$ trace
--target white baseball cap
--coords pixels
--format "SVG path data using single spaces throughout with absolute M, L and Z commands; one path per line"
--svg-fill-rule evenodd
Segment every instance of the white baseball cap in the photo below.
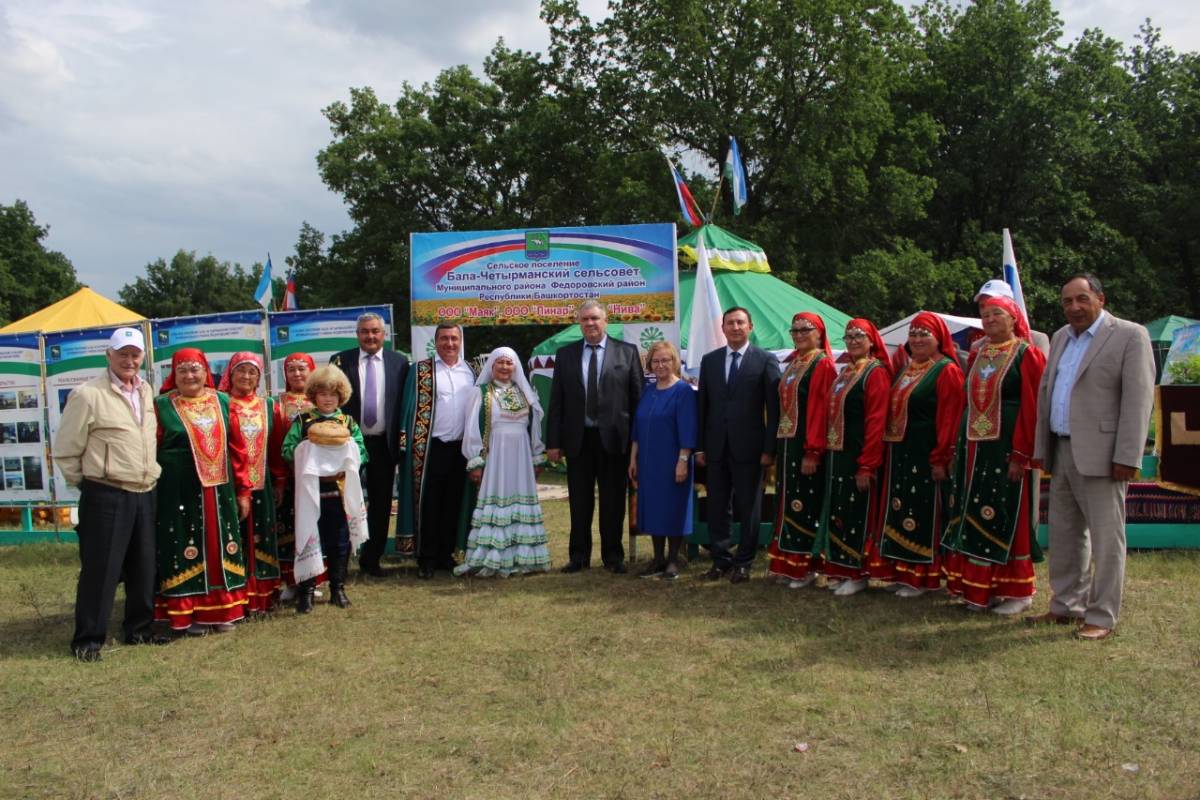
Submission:
M 1005 297 L 1009 299 L 1014 299 L 1013 289 L 1005 281 L 997 279 L 992 279 L 984 283 L 975 297 L 975 302 L 979 301 L 981 297 L 988 296 L 996 296 Z
M 135 347 L 140 351 L 144 352 L 145 348 L 144 338 L 142 333 L 138 328 L 123 327 L 118 329 L 110 336 L 108 348 L 114 351 L 131 346 Z

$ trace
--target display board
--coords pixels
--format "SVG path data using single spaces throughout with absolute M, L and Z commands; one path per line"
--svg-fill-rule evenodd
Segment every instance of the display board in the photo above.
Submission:
M 47 464 L 49 442 L 45 422 L 45 400 L 42 388 L 40 338 L 37 334 L 0 335 L 0 502 L 44 501 L 50 498 Z
M 205 353 L 213 375 L 214 382 L 218 383 L 231 356 L 236 352 L 247 351 L 265 356 L 265 312 L 261 310 L 244 311 L 172 318 L 150 321 L 156 387 L 162 383 L 170 369 L 171 358 L 177 350 L 187 347 L 199 348 Z M 265 376 L 259 385 L 259 393 L 266 395 L 268 382 Z
M 610 323 L 623 323 L 630 329 L 627 341 L 649 343 L 662 337 L 679 344 L 675 226 L 669 224 L 518 229 L 495 231 L 418 233 L 410 235 L 413 357 L 424 357 L 437 323 L 452 322 L 465 326 L 545 324 L 559 326 L 573 323 L 578 305 L 589 298 L 605 305 Z
M 283 359 L 295 352 L 307 352 L 319 367 L 327 362 L 334 353 L 358 346 L 356 334 L 357 320 L 363 313 L 374 312 L 383 318 L 385 330 L 385 349 L 393 349 L 392 305 L 381 305 L 271 313 L 268 318 L 271 370 L 271 390 L 273 394 L 282 393 L 286 386 L 283 370 Z

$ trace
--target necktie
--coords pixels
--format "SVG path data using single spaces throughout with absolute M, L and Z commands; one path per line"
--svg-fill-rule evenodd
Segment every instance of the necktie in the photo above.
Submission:
M 590 421 L 597 421 L 599 414 L 598 379 L 598 370 L 597 359 L 599 346 L 594 344 L 588 344 L 591 351 L 588 367 L 585 406 L 585 414 Z
M 363 427 L 372 428 L 376 425 L 377 417 L 377 409 L 375 365 L 375 355 L 369 355 L 366 359 L 364 389 L 363 416 Z
M 727 379 L 727 387 L 731 393 L 732 391 L 739 367 L 739 362 L 741 355 L 739 352 L 734 351 L 731 355 L 731 364 Z

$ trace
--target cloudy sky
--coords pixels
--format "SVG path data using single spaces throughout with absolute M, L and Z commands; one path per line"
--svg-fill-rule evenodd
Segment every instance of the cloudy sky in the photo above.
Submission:
M 348 96 L 348 87 L 371 86 L 385 102 L 395 98 L 403 81 L 419 84 L 449 65 L 465 63 L 477 68 L 499 36 L 513 47 L 543 51 L 548 40 L 534 0 L 198 0 L 189 2 L 117 0 L 5 0 L 0 6 L 0 203 L 26 200 L 40 223 L 52 228 L 46 244 L 71 258 L 81 281 L 112 297 L 156 258 L 168 258 L 181 248 L 250 266 L 270 253 L 279 270 L 304 220 L 330 235 L 350 225 L 340 199 L 326 190 L 317 173 L 314 156 L 330 139 L 320 108 Z M 1163 30 L 1165 42 L 1180 51 L 1200 51 L 1200 21 L 1189 0 L 1151 0 L 1137 5 L 1115 0 L 1055 0 L 1071 39 L 1088 26 L 1129 41 L 1147 15 Z M 606 0 L 580 0 L 585 13 L 602 15 Z

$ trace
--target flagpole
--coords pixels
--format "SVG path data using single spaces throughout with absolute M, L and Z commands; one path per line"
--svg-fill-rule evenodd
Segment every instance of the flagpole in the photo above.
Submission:
M 723 184 L 724 170 L 719 168 L 719 178 L 718 185 L 715 192 L 711 210 L 709 216 L 710 220 L 715 218 L 715 211 L 718 205 L 720 192 Z

